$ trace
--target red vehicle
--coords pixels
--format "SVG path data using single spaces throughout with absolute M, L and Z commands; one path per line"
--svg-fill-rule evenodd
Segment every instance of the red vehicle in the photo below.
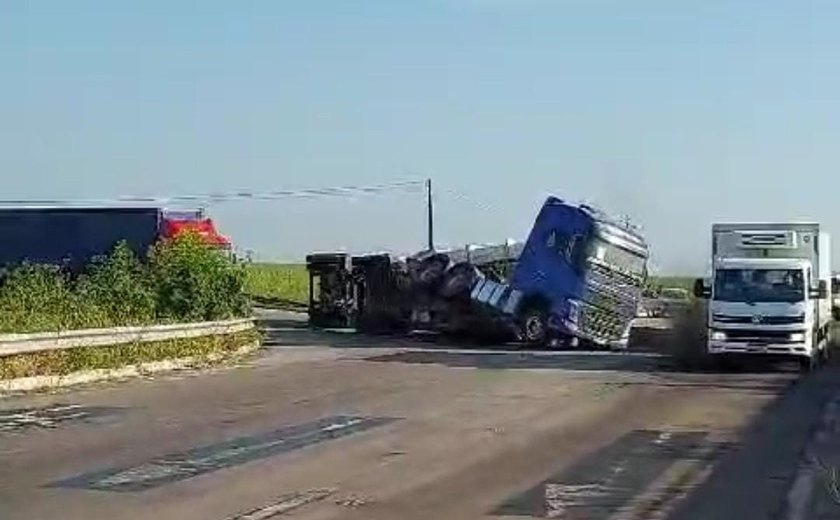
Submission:
M 203 217 L 195 219 L 172 218 L 164 216 L 160 228 L 160 238 L 165 239 L 170 239 L 180 234 L 190 232 L 197 234 L 200 237 L 208 244 L 223 250 L 231 250 L 231 243 L 229 239 L 218 232 L 212 219 Z

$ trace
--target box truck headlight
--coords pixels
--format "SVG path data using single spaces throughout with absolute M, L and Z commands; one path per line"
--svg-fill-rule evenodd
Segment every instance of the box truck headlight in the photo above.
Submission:
M 727 337 L 726 333 L 722 331 L 712 331 L 711 335 L 711 339 L 714 341 L 724 341 L 728 338 Z
M 794 332 L 796 333 L 791 333 L 789 336 L 789 340 L 792 342 L 804 342 L 805 340 L 805 333 L 801 332 Z

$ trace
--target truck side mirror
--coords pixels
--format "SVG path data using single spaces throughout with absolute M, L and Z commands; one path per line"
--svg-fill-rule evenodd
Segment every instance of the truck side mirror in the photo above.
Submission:
M 810 293 L 810 297 L 813 299 L 818 299 L 822 300 L 828 298 L 828 289 L 827 284 L 825 280 L 819 280 L 817 288 L 811 288 Z
M 704 279 L 699 278 L 695 280 L 694 285 L 693 292 L 695 297 L 703 299 L 707 299 L 711 296 L 711 292 L 710 288 L 706 287 Z

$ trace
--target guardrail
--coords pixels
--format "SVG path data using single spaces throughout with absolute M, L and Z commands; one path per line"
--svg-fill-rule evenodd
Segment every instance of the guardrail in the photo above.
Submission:
M 254 318 L 232 320 L 147 326 L 121 327 L 102 329 L 88 329 L 42 333 L 12 334 L 0 334 L 0 357 L 12 355 L 81 347 L 122 345 L 129 343 L 141 343 L 215 335 L 231 334 L 255 328 Z

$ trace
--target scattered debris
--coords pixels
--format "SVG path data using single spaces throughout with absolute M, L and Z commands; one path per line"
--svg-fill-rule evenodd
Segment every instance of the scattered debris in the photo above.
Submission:
M 340 506 L 354 509 L 359 508 L 366 505 L 371 502 L 371 498 L 350 494 L 336 500 L 335 503 Z

